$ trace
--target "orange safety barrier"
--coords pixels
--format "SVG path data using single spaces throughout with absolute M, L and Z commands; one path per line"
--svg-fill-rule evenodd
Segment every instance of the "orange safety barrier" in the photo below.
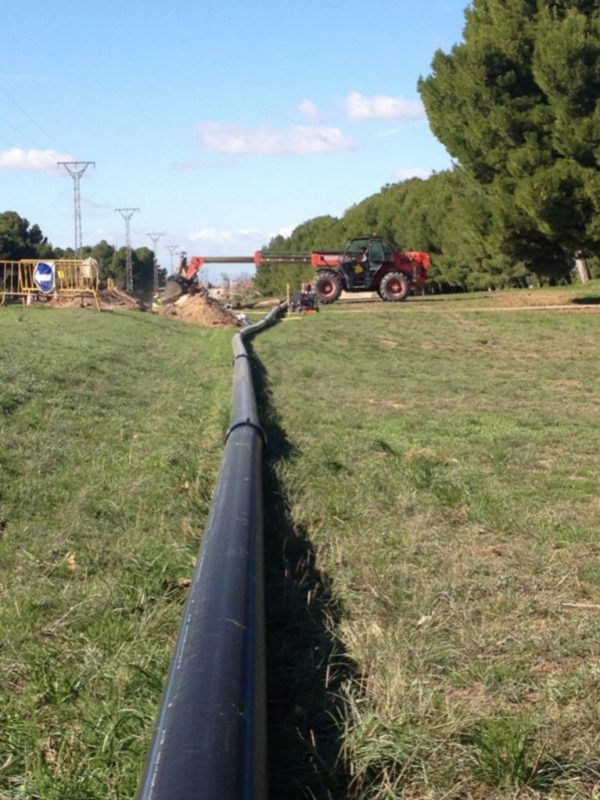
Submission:
M 0 261 L 0 305 L 6 304 L 7 300 L 22 297 L 24 304 L 40 297 L 59 298 L 67 296 L 76 297 L 92 296 L 97 309 L 100 310 L 98 299 L 99 269 L 95 258 L 82 259 L 46 259 L 11 261 Z

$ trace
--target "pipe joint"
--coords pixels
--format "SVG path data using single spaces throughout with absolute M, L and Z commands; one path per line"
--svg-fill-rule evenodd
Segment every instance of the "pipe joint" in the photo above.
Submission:
M 233 431 L 241 427 L 250 427 L 257 431 L 265 445 L 267 441 L 267 437 L 265 432 L 261 425 L 254 422 L 249 418 L 245 420 L 241 420 L 231 425 L 227 431 L 224 440 L 226 444 L 229 438 L 229 437 Z

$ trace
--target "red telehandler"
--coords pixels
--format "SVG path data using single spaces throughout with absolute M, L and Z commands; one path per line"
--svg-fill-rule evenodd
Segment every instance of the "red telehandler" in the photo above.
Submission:
M 263 253 L 259 250 L 253 257 L 239 256 L 193 257 L 189 265 L 174 278 L 184 292 L 190 291 L 197 282 L 199 271 L 205 263 L 254 263 L 259 270 L 262 264 L 282 264 L 301 263 L 310 264 L 315 270 L 312 286 L 318 302 L 328 304 L 335 302 L 342 292 L 377 292 L 382 300 L 395 302 L 405 300 L 411 289 L 423 287 L 430 262 L 429 253 L 415 251 L 401 252 L 395 251 L 385 239 L 377 236 L 350 238 L 342 251 L 314 251 L 310 253 Z
M 347 292 L 377 292 L 383 301 L 403 301 L 412 289 L 425 285 L 427 268 L 431 265 L 429 255 L 424 252 L 396 252 L 385 239 L 376 236 L 352 238 L 346 244 L 342 252 L 312 252 L 310 262 L 315 269 L 313 287 L 318 301 L 325 304 L 335 302 L 343 290 Z

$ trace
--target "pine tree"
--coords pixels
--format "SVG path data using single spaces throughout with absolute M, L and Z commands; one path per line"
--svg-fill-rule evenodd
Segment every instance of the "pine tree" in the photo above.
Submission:
M 491 201 L 502 247 L 507 254 L 528 264 L 535 272 L 563 272 L 573 258 L 582 256 L 600 252 L 600 11 L 596 0 L 475 0 L 465 14 L 464 42 L 454 47 L 448 55 L 438 50 L 434 58 L 432 75 L 418 83 L 433 131 L 463 168 L 483 186 Z
M 13 260 L 50 256 L 52 252 L 51 246 L 37 224 L 31 225 L 27 219 L 22 217 L 16 211 L 6 211 L 0 214 L 0 259 Z

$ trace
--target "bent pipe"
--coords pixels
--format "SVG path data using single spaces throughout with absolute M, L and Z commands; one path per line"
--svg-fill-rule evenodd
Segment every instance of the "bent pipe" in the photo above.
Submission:
M 288 305 L 283 302 L 258 323 L 233 336 L 234 372 L 232 413 L 215 492 L 184 611 L 144 773 L 138 791 L 137 800 L 264 800 L 267 796 L 266 759 L 266 700 L 262 540 L 263 536 L 261 462 L 264 435 L 258 419 L 249 361 L 243 339 L 273 324 Z

